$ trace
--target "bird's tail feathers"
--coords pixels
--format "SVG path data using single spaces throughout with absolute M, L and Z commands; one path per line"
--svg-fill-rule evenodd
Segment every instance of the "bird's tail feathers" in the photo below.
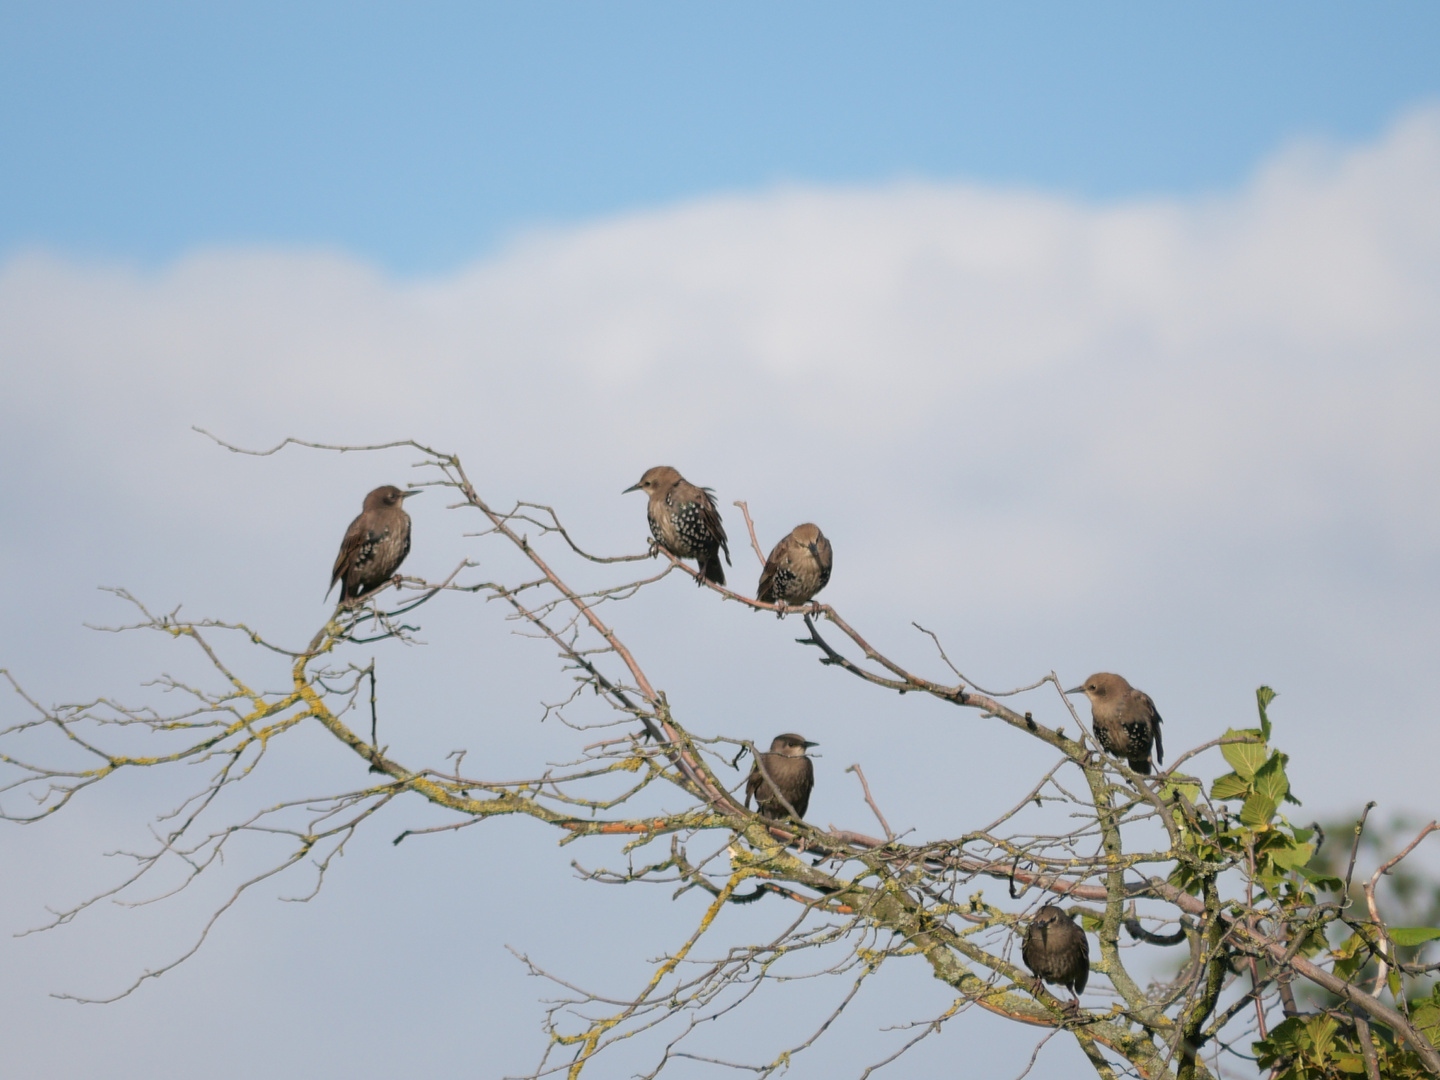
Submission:
M 710 555 L 704 564 L 702 571 L 703 577 L 717 585 L 725 586 L 725 577 L 718 550 Z

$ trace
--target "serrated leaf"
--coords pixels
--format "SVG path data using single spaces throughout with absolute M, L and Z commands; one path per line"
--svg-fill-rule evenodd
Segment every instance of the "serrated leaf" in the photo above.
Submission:
M 1347 980 L 1362 968 L 1368 959 L 1367 954 L 1358 954 L 1337 960 L 1334 964 L 1333 971 L 1336 976 Z
M 1219 800 L 1238 798 L 1242 798 L 1250 792 L 1250 785 L 1235 772 L 1230 772 L 1216 779 L 1212 785 L 1211 798 Z
M 1294 869 L 1301 876 L 1316 887 L 1330 891 L 1339 891 L 1343 886 L 1342 880 L 1337 877 L 1324 874 L 1311 869 L 1306 866 L 1299 866 Z
M 1258 732 L 1245 730 L 1229 729 L 1225 734 L 1225 739 L 1252 737 L 1252 741 L 1226 743 L 1221 747 L 1224 758 L 1234 771 L 1247 781 L 1253 779 L 1256 772 L 1267 761 L 1268 751 Z
M 1255 792 L 1246 798 L 1239 815 L 1241 823 L 1254 828 L 1268 824 L 1274 815 L 1277 807 L 1275 801 L 1268 796 L 1260 792 Z
M 1309 1036 L 1315 1057 L 1322 1060 L 1328 1055 L 1331 1049 L 1338 1024 L 1333 1018 L 1326 1014 L 1322 1014 L 1306 1022 L 1306 1032 Z
M 1417 1005 L 1412 1006 L 1410 1015 L 1412 1022 L 1433 1045 L 1440 1045 L 1440 1010 L 1432 1000 L 1426 1000 Z
M 1255 789 L 1271 798 L 1277 805 L 1289 791 L 1289 783 L 1284 768 L 1288 758 L 1276 750 L 1255 773 L 1254 782 Z
M 1428 927 L 1412 927 L 1408 928 L 1387 928 L 1387 934 L 1396 945 L 1405 946 L 1416 946 L 1433 939 L 1440 938 L 1440 929 Z
M 1268 718 L 1267 711 L 1269 705 L 1277 697 L 1277 692 L 1268 686 L 1263 685 L 1257 689 L 1256 694 L 1262 735 L 1267 743 L 1271 735 L 1271 724 Z
M 1287 870 L 1294 870 L 1305 865 L 1313 854 L 1315 849 L 1313 844 L 1298 844 L 1293 846 L 1285 847 L 1271 851 L 1270 855 L 1275 864 Z M 1440 936 L 1439 930 L 1436 936 Z

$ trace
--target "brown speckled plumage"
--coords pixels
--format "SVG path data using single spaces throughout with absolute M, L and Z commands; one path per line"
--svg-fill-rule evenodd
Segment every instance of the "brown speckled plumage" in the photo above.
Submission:
M 411 540 L 411 519 L 401 505 L 405 498 L 418 493 L 418 489 L 405 491 L 389 484 L 375 489 L 366 496 L 362 511 L 350 524 L 346 532 L 332 571 L 331 590 L 337 582 L 341 585 L 340 599 L 342 603 L 362 597 L 391 579 L 408 554 Z
M 1089 677 L 1081 686 L 1071 689 L 1066 693 L 1084 693 L 1090 702 L 1095 735 L 1107 752 L 1126 759 L 1130 767 L 1138 773 L 1147 774 L 1151 773 L 1151 750 L 1153 744 L 1155 764 L 1163 764 L 1162 719 L 1149 695 L 1134 688 L 1121 676 L 1111 673 L 1098 673 Z
M 688 483 L 672 466 L 658 466 L 647 470 L 640 481 L 625 491 L 642 490 L 649 496 L 647 515 L 651 534 L 657 544 L 677 557 L 696 559 L 704 578 L 718 585 L 725 585 L 725 578 L 719 555 L 722 550 L 729 563 L 728 541 L 711 490 Z
M 783 795 L 797 817 L 802 818 L 806 812 L 814 782 L 813 763 L 805 753 L 807 749 L 818 744 L 807 741 L 799 734 L 788 733 L 775 736 L 768 752 L 761 753 L 747 780 L 745 806 L 749 807 L 751 799 L 755 799 L 758 813 L 769 818 L 783 819 L 791 816 L 779 796 Z
M 1063 909 L 1055 905 L 1045 905 L 1039 909 L 1027 929 L 1022 946 L 1022 958 L 1029 969 L 1039 980 L 1070 989 L 1077 1001 L 1087 982 L 1090 964 L 1088 942 L 1084 932 Z
M 766 603 L 804 604 L 813 598 L 829 582 L 833 561 L 833 551 L 829 541 L 815 524 L 806 523 L 798 526 L 775 546 L 766 562 L 759 581 L 757 599 Z

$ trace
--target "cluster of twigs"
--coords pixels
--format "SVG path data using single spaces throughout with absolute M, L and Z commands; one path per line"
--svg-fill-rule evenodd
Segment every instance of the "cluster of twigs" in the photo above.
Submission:
M 766 1076 L 782 1070 L 836 1022 L 883 963 L 918 957 L 956 996 L 944 1014 L 916 1023 L 897 1051 L 863 1071 L 866 1077 L 972 1007 L 1074 1039 L 1099 1076 L 1194 1077 L 1218 1076 L 1225 1051 L 1240 1059 L 1276 1016 L 1301 1016 L 1292 983 L 1298 979 L 1331 994 L 1369 1051 L 1365 1064 L 1376 1080 L 1372 1025 L 1440 1076 L 1440 1058 L 1392 986 L 1398 962 L 1375 901 L 1375 884 L 1414 844 L 1377 872 L 1367 887 L 1371 949 L 1382 972 L 1369 988 L 1332 970 L 1327 930 L 1350 916 L 1303 868 L 1316 845 L 1282 819 L 1250 822 L 1181 769 L 1201 752 L 1263 746 L 1269 732 L 1231 733 L 1184 754 L 1160 777 L 1143 777 L 1101 752 L 1053 673 L 1013 692 L 986 692 L 960 674 L 928 629 L 951 681 L 934 681 L 889 660 L 826 603 L 803 608 L 804 639 L 822 662 L 884 691 L 921 694 L 1002 722 L 1054 749 L 1059 760 L 1018 803 L 979 829 L 938 843 L 896 838 L 864 785 L 882 834 L 762 818 L 744 809 L 725 780 L 749 742 L 720 733 L 692 733 L 602 613 L 672 573 L 697 573 L 662 551 L 602 558 L 584 550 L 550 507 L 524 502 L 500 511 L 481 498 L 456 457 L 407 441 L 430 474 L 421 485 L 444 489 L 479 523 L 472 536 L 509 545 L 534 569 L 514 582 L 474 581 L 467 561 L 439 583 L 397 578 L 394 607 L 342 605 L 304 648 L 287 650 L 242 624 L 157 615 L 122 590 L 139 617 L 124 630 L 157 632 L 199 648 L 215 679 L 208 685 L 159 680 L 184 706 L 163 713 L 106 699 L 51 709 L 23 695 L 31 714 L 0 731 L 0 815 L 31 823 L 62 810 L 79 793 L 122 771 L 191 763 L 207 770 L 203 785 L 155 824 L 153 846 L 133 854 L 133 871 L 102 892 L 55 914 L 44 929 L 66 923 L 100 900 L 130 896 L 155 879 L 173 896 L 210 869 L 241 836 L 260 834 L 284 843 L 283 856 L 235 887 L 186 952 L 103 1000 L 121 998 L 194 954 L 214 924 L 249 888 L 303 865 L 313 872 L 308 898 L 358 829 L 394 800 L 417 797 L 454 816 L 451 822 L 398 835 L 460 829 L 497 816 L 525 814 L 577 839 L 619 836 L 628 867 L 582 871 L 596 881 L 669 883 L 678 893 L 700 889 L 712 899 L 693 934 L 656 965 L 642 990 L 623 999 L 576 990 L 547 1009 L 548 1048 L 533 1075 L 578 1074 L 612 1043 L 652 1030 L 660 1045 L 650 1077 L 677 1059 L 698 1059 Z M 411 766 L 377 743 L 373 667 L 343 661 L 345 645 L 413 635 L 410 613 L 441 594 L 468 593 L 500 601 L 521 624 L 553 647 L 576 684 L 561 713 L 583 693 L 600 699 L 622 725 L 616 735 L 586 746 L 569 765 L 502 782 L 463 774 L 463 755 L 447 767 Z M 802 1038 L 759 1061 L 732 1061 L 695 1052 L 690 1036 L 769 985 L 826 974 L 846 985 L 832 1013 Z M 295 798 L 234 819 L 227 797 L 293 729 L 318 724 L 370 767 L 371 783 L 339 794 Z M 1006 883 L 1012 902 L 1028 895 L 1068 904 L 1098 941 L 1097 979 L 1078 1010 L 1055 998 L 1016 961 L 1027 905 L 989 901 L 977 886 L 986 879 Z M 765 899 L 793 905 L 794 917 L 771 940 L 700 951 L 724 906 Z M 584 592 L 574 590 L 551 564 L 557 559 L 620 563 L 659 557 L 661 572 Z M 1070 711 L 1075 738 L 1005 704 L 1014 694 L 1053 690 Z M 279 690 L 247 682 L 226 659 L 230 646 L 257 647 L 287 670 Z M 659 784 L 682 790 L 690 805 L 682 813 L 626 814 L 640 793 Z M 723 599 L 757 609 L 782 610 L 705 581 Z M 1171 972 L 1144 985 L 1133 973 L 1139 954 L 1148 968 Z M 740 503 L 756 554 L 762 554 L 747 507 Z

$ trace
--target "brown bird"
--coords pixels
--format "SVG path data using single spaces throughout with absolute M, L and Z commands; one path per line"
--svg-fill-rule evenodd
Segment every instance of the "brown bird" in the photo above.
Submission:
M 349 525 L 334 565 L 330 590 L 339 582 L 341 586 L 341 603 L 362 597 L 390 579 L 396 572 L 410 550 L 411 520 L 401 505 L 404 500 L 423 489 L 402 490 L 394 486 L 386 485 L 373 490 L 366 496 L 362 511 Z
M 783 819 L 792 816 L 802 820 L 807 809 L 814 782 L 813 762 L 805 753 L 808 748 L 818 745 L 797 734 L 788 733 L 775 736 L 768 752 L 760 753 L 747 781 L 745 804 L 747 810 L 752 797 L 756 799 L 757 812 L 768 818 Z
M 757 599 L 764 603 L 804 604 L 813 598 L 829 582 L 833 563 L 832 545 L 817 526 L 810 522 L 798 526 L 775 546 L 766 562 L 759 581 Z
M 1022 946 L 1022 959 L 1037 980 L 1068 988 L 1075 997 L 1076 1008 L 1087 982 L 1090 964 L 1088 940 L 1082 928 L 1059 906 L 1047 904 L 1038 910 L 1027 929 Z
M 1109 673 L 1098 673 L 1089 677 L 1081 686 L 1068 690 L 1067 694 L 1084 693 L 1091 703 L 1093 727 L 1099 742 L 1107 752 L 1127 759 L 1131 769 L 1144 775 L 1151 772 L 1150 752 L 1153 742 L 1155 763 L 1163 765 L 1162 720 L 1150 696 L 1134 688 L 1120 675 Z
M 720 586 L 726 583 L 718 552 L 724 551 L 726 562 L 730 561 L 727 538 L 710 489 L 698 487 L 688 482 L 671 466 L 658 466 L 647 470 L 640 480 L 623 493 L 641 490 L 649 495 L 647 514 L 651 533 L 656 543 L 678 558 L 693 558 L 699 564 L 703 578 Z

